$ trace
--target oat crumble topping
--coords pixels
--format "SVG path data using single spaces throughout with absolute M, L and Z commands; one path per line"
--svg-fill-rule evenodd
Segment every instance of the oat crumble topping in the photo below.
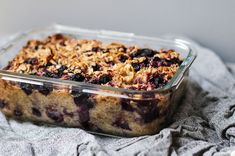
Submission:
M 30 40 L 27 44 L 12 61 L 10 61 L 6 69 L 8 71 L 53 78 L 98 84 L 119 88 L 123 88 L 135 90 L 151 90 L 165 85 L 174 75 L 182 62 L 179 53 L 173 50 L 160 49 L 159 51 L 145 48 L 140 48 L 137 46 L 128 46 L 118 43 L 114 43 L 106 44 L 96 40 L 83 40 L 74 38 L 60 34 L 56 34 L 51 36 L 50 36 L 43 40 Z

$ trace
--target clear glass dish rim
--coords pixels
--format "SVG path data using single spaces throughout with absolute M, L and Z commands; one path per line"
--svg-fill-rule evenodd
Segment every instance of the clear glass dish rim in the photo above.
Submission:
M 40 82 L 44 84 L 53 83 L 51 84 L 65 85 L 72 86 L 76 88 L 85 88 L 89 89 L 94 90 L 100 89 L 108 91 L 125 93 L 130 94 L 138 94 L 159 93 L 166 92 L 175 88 L 177 88 L 181 82 L 183 78 L 185 73 L 190 67 L 195 59 L 197 55 L 196 49 L 193 46 L 193 45 L 181 39 L 179 40 L 176 38 L 173 40 L 162 39 L 162 38 L 142 36 L 129 33 L 129 36 L 125 36 L 125 38 L 131 37 L 133 39 L 139 39 L 144 40 L 142 39 L 150 40 L 158 42 L 163 42 L 171 44 L 177 44 L 188 48 L 189 51 L 187 56 L 182 63 L 176 73 L 173 77 L 166 85 L 161 88 L 159 88 L 152 90 L 147 91 L 143 90 L 133 90 L 121 88 L 118 88 L 93 84 L 82 82 L 78 82 L 66 80 L 57 79 L 42 77 L 23 74 L 10 72 L 6 71 L 2 69 L 0 71 L 0 78 L 4 76 L 5 77 L 7 77 L 15 79 L 20 79 L 30 81 Z M 24 37 L 29 36 L 35 33 L 39 33 L 44 31 L 53 30 L 58 30 L 62 31 L 63 34 L 63 30 L 66 31 L 76 31 L 77 34 L 79 31 L 86 32 L 90 32 L 98 34 L 102 31 L 106 31 L 106 30 L 90 30 L 77 27 L 66 26 L 62 25 L 55 24 L 50 26 L 43 28 L 29 30 L 19 34 L 0 47 L 0 58 L 2 53 L 7 52 L 11 47 L 12 49 L 12 44 L 16 43 L 23 39 Z M 113 32 L 120 37 L 121 36 L 126 34 L 128 33 L 117 32 L 111 31 L 107 31 L 108 32 Z

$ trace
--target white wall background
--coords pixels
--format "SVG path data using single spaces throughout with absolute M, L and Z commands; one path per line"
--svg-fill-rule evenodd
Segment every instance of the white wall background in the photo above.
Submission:
M 170 33 L 184 34 L 194 39 L 204 45 L 214 50 L 226 61 L 235 61 L 235 0 L 150 0 L 66 0 L 42 0 L 38 1 L 30 0 L 0 0 L 0 36 L 9 34 L 34 27 L 44 26 L 54 22 L 87 28 L 116 30 L 120 31 L 131 32 L 138 34 L 154 36 L 158 36 L 159 34 Z

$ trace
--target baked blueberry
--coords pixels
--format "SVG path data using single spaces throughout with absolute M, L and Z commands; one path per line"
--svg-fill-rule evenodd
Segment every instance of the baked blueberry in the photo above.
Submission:
M 105 84 L 112 80 L 112 79 L 111 75 L 107 74 L 103 74 L 105 75 L 101 75 L 98 81 L 99 81 L 99 84 Z
M 62 122 L 64 119 L 62 113 L 61 113 L 56 109 L 52 107 L 48 107 L 46 110 L 46 112 L 47 116 L 53 120 L 58 123 Z
M 42 116 L 41 115 L 41 113 L 39 109 L 34 107 L 32 107 L 32 114 L 38 117 Z
M 154 120 L 158 117 L 159 117 L 159 111 L 157 107 L 157 103 L 155 101 L 151 100 L 144 100 L 140 101 L 137 101 L 137 105 L 139 109 L 137 111 L 139 115 L 140 113 L 141 119 L 144 123 L 148 123 L 153 121 Z
M 149 109 L 148 112 L 149 113 L 145 113 L 141 114 L 143 119 L 145 123 L 148 123 L 154 120 L 159 116 L 159 111 L 158 113 L 157 107 L 153 107 Z
M 124 55 L 120 55 L 119 57 L 119 61 L 123 63 L 128 59 L 128 56 Z
M 173 64 L 176 64 L 181 65 L 182 62 L 183 61 L 178 58 L 171 58 L 173 59 L 166 60 L 166 64 L 169 66 Z
M 145 56 L 150 57 L 152 57 L 154 55 L 154 51 L 150 49 L 139 49 L 138 52 L 141 57 Z
M 58 69 L 58 74 L 62 75 L 62 73 L 65 72 L 63 71 L 67 69 L 67 66 L 63 65 Z
M 147 48 L 143 49 L 139 49 L 136 51 L 130 54 L 130 55 L 132 58 L 137 57 L 150 57 L 154 56 L 154 51 L 150 49 L 145 49 Z
M 160 87 L 166 84 L 168 82 L 164 79 L 164 75 L 159 75 L 158 74 L 154 75 L 154 77 L 152 79 L 153 82 L 157 89 L 158 86 L 159 87 Z
M 94 52 L 98 52 L 99 51 L 99 47 L 92 47 L 92 50 L 90 51 Z
M 36 58 L 30 58 L 26 60 L 25 59 L 24 63 L 33 65 L 37 65 L 38 63 L 38 59 Z
M 122 99 L 121 103 L 122 109 L 127 111 L 132 112 L 134 111 L 134 109 L 130 104 L 130 100 L 126 99 Z
M 0 108 L 4 108 L 6 105 L 5 101 L 4 100 L 0 100 Z
M 94 107 L 94 103 L 89 99 L 89 95 L 85 93 L 83 93 L 75 95 L 74 99 L 74 103 L 78 106 L 86 105 L 88 109 L 89 108 L 90 109 Z
M 88 95 L 84 93 L 82 93 L 75 95 L 74 100 L 74 101 L 77 106 L 82 106 L 80 105 L 84 104 L 84 102 L 86 102 L 89 97 Z
M 81 93 L 81 89 L 73 86 L 71 90 L 71 94 L 75 96 L 76 95 L 80 95 Z
M 47 62 L 46 66 L 52 66 L 53 64 L 51 62 Z
M 136 72 L 140 70 L 141 68 L 139 63 L 133 63 L 131 64 L 135 71 Z
M 49 84 L 43 84 L 45 85 L 41 85 L 35 86 L 35 90 L 36 89 L 42 94 L 46 96 L 51 92 L 53 91 L 53 87 Z
M 81 105 L 79 111 L 78 110 L 79 118 L 80 123 L 85 123 L 89 121 L 90 119 L 89 113 L 89 109 L 87 105 Z
M 151 61 L 151 66 L 156 67 L 158 67 L 162 65 L 163 61 L 162 59 L 158 57 L 154 57 Z
M 78 73 L 73 75 L 69 78 L 69 79 L 73 81 L 76 81 L 81 82 L 85 80 L 85 78 L 82 74 Z
M 60 78 L 60 75 L 58 73 L 54 73 L 47 70 L 46 69 L 43 75 L 43 76 L 51 78 Z
M 25 83 L 18 83 L 20 84 L 20 88 L 28 95 L 32 94 L 33 86 L 31 84 Z
M 99 71 L 101 67 L 99 64 L 94 65 L 96 66 L 92 66 L 94 72 L 95 71 Z

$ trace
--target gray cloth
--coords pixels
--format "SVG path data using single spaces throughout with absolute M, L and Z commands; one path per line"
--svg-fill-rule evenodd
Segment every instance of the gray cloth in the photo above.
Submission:
M 191 69 L 190 76 L 190 80 L 182 102 L 179 106 L 176 112 L 172 118 L 172 124 L 156 135 L 130 138 L 114 138 L 98 136 L 90 134 L 80 129 L 71 128 L 38 126 L 30 123 L 22 123 L 12 120 L 7 121 L 4 115 L 0 113 L 0 155 L 6 156 L 23 155 L 21 156 L 36 155 L 50 156 L 91 155 L 97 155 L 101 156 L 109 155 L 113 156 L 118 155 L 137 155 L 141 156 L 146 155 L 181 155 L 185 156 L 196 155 L 214 155 L 218 156 L 223 155 L 229 155 L 235 148 L 235 97 L 235 77 L 228 71 L 235 71 L 235 68 L 231 64 L 229 70 L 216 54 L 212 51 L 198 45 L 190 40 L 195 45 L 198 51 L 198 56 Z

